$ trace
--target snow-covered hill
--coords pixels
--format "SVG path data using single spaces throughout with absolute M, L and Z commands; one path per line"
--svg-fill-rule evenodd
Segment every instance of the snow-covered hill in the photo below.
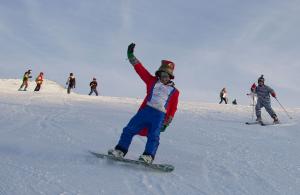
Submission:
M 67 95 L 65 89 L 52 81 L 46 81 L 40 92 L 33 92 L 33 82 L 27 92 L 17 90 L 22 81 L 10 79 L 1 79 L 0 87 L 0 195 L 16 195 L 53 194 L 68 195 L 79 194 L 84 195 L 109 194 L 113 195 L 124 194 L 173 194 L 226 194 L 230 195 L 251 194 L 255 195 L 262 194 L 300 194 L 300 127 L 299 122 L 300 108 L 287 109 L 294 119 L 290 121 L 281 109 L 276 110 L 283 124 L 263 127 L 255 125 L 247 126 L 243 122 L 251 120 L 252 106 L 242 106 L 224 105 L 190 102 L 181 102 L 177 113 L 173 122 L 166 132 L 161 135 L 161 142 L 155 161 L 170 163 L 175 166 L 175 171 L 171 173 L 160 173 L 143 168 L 94 158 L 86 151 L 90 150 L 105 152 L 116 144 L 122 129 L 137 110 L 141 100 L 132 98 L 102 97 L 92 97 L 85 95 L 73 94 Z M 135 136 L 127 157 L 136 158 L 143 152 L 146 138 Z M 268 116 L 264 111 L 264 120 L 270 120 Z

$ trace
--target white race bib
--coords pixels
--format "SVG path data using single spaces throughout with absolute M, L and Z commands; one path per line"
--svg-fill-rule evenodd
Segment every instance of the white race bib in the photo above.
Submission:
M 155 85 L 153 89 L 151 100 L 147 102 L 147 106 L 148 105 L 159 110 L 163 112 L 166 112 L 165 105 L 167 102 L 170 94 L 174 88 L 174 87 L 167 85 L 165 85 L 159 81 L 155 84 Z

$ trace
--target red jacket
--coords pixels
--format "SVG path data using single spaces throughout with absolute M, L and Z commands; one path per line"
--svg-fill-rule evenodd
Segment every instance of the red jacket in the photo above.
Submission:
M 152 75 L 145 69 L 143 65 L 140 62 L 133 66 L 138 74 L 143 81 L 145 82 L 146 86 L 147 94 L 140 108 L 141 109 L 145 107 L 150 96 L 152 96 L 152 91 L 154 87 L 154 86 L 158 80 L 158 78 Z M 166 110 L 166 112 L 165 121 L 169 120 L 169 117 L 174 117 L 176 110 L 177 112 L 178 99 L 179 95 L 179 91 L 174 87 L 174 89 L 172 93 L 171 93 L 167 103 Z M 148 131 L 146 127 L 139 132 L 139 134 L 143 136 L 147 136 Z
M 41 84 L 42 84 L 43 80 L 43 75 L 40 74 L 36 79 L 36 83 Z

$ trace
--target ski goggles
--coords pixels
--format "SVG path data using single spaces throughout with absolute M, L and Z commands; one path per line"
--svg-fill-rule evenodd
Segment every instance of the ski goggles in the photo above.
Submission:
M 163 78 L 170 78 L 170 75 L 166 72 L 162 71 L 161 73 L 160 71 L 160 77 Z

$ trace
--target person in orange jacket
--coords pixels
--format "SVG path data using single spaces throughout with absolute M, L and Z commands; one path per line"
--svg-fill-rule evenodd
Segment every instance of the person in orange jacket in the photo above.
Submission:
M 43 72 L 40 72 L 40 73 L 36 79 L 35 82 L 36 80 L 36 89 L 35 87 L 34 91 L 39 91 L 43 82 L 44 78 L 44 76 Z
M 146 96 L 139 110 L 123 130 L 118 143 L 115 148 L 108 151 L 108 154 L 117 157 L 124 157 L 128 151 L 128 149 L 134 136 L 138 134 L 143 136 L 147 136 L 147 141 L 144 152 L 139 158 L 139 160 L 148 163 L 152 163 L 159 145 L 160 133 L 166 130 L 167 126 L 171 123 L 177 109 L 179 91 L 176 89 L 173 81 L 174 77 L 173 73 L 175 65 L 173 62 L 166 60 L 162 60 L 160 68 L 156 71 L 155 75 L 151 75 L 148 71 L 134 55 L 135 44 L 133 43 L 128 46 L 127 55 L 130 62 L 137 73 L 146 85 Z

